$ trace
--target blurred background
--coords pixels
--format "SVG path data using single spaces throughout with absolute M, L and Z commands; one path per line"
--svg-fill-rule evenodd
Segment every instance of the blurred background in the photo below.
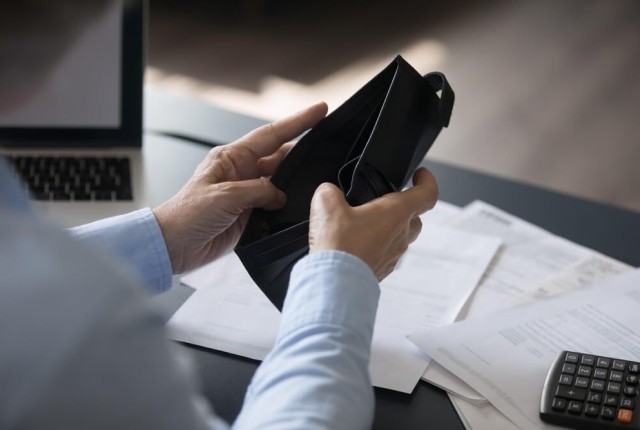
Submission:
M 450 129 L 445 129 L 427 157 L 640 212 L 640 0 L 564 0 L 422 1 L 344 0 L 339 2 L 279 0 L 149 0 L 150 15 L 147 83 L 175 93 L 198 97 L 230 109 L 268 119 L 276 119 L 322 99 L 333 109 L 365 83 L 400 52 L 421 74 L 436 70 L 446 73 L 457 95 Z

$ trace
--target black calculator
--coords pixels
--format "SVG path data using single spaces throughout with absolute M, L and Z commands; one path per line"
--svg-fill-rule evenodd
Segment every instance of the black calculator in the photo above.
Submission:
M 558 355 L 550 369 L 543 388 L 540 410 L 540 418 L 548 423 L 575 429 L 640 429 L 640 404 L 638 395 L 640 372 L 640 363 L 626 360 L 568 351 L 563 351 Z

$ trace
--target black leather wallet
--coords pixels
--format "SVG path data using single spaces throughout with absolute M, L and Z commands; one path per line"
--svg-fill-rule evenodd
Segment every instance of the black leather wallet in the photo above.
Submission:
M 308 235 L 310 202 L 317 187 L 324 182 L 331 182 L 339 186 L 352 206 L 360 205 L 387 193 L 401 190 L 408 181 L 443 127 L 448 125 L 454 101 L 454 94 L 444 75 L 436 72 L 422 76 L 399 56 L 376 76 L 344 103 L 301 138 L 283 160 L 271 179 L 274 185 L 286 193 L 288 202 L 283 209 L 275 211 L 254 210 L 235 249 L 237 254 L 251 277 L 276 307 L 282 309 L 291 271 L 295 263 L 308 253 Z

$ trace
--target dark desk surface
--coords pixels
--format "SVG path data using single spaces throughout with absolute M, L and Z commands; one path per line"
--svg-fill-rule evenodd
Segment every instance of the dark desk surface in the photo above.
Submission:
M 476 199 L 485 201 L 563 237 L 635 266 L 640 266 L 640 214 L 567 196 L 557 193 L 436 162 L 426 162 L 438 181 L 441 199 L 462 206 Z M 426 427 L 441 429 L 463 429 L 462 424 L 444 392 L 421 381 L 411 395 L 376 388 L 375 429 L 408 429 Z M 199 367 L 204 392 L 220 416 L 232 422 L 240 410 L 245 391 L 259 363 L 255 361 L 220 352 L 189 346 Z M 224 135 L 217 138 L 219 142 L 230 141 L 263 122 L 240 115 L 229 114 L 199 103 L 190 104 L 183 100 L 181 117 L 176 121 L 176 103 L 171 103 L 173 115 L 165 116 L 167 99 L 164 95 L 154 94 L 151 101 L 155 109 L 147 119 L 154 127 L 186 133 L 195 129 L 196 136 L 216 139 L 216 131 L 208 128 L 213 124 L 225 127 Z M 171 310 L 176 310 L 191 292 L 185 287 L 179 286 L 162 298 L 162 305 Z

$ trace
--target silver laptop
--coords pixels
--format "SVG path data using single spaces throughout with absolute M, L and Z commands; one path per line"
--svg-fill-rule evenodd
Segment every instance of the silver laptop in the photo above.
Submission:
M 105 217 L 123 213 L 142 207 L 145 201 L 142 168 L 142 127 L 145 9 L 143 0 L 115 0 L 95 19 L 88 24 L 47 78 L 28 101 L 11 111 L 0 113 L 0 150 L 15 167 L 35 205 L 64 226 L 77 225 Z

